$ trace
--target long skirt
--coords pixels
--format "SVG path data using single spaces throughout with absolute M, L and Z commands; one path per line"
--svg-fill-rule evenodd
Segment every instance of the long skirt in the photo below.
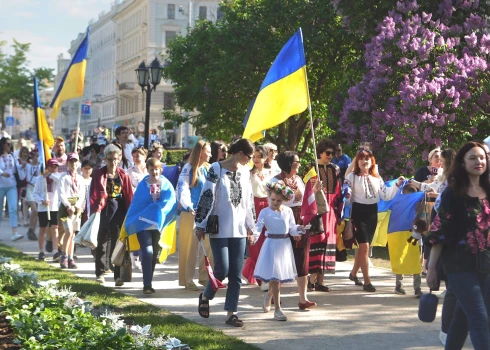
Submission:
M 310 249 L 310 240 L 309 235 L 305 234 L 306 235 L 301 235 L 301 240 L 297 241 L 292 237 L 290 238 L 293 250 L 294 259 L 295 259 L 296 270 L 298 274 L 298 277 L 308 276 L 309 255 Z M 292 208 L 296 224 L 301 224 L 301 206 L 297 206 Z
M 310 236 L 310 248 L 309 269 L 309 273 L 335 273 L 336 261 L 336 227 L 337 219 L 334 209 L 333 211 L 336 194 L 326 194 L 326 198 L 331 211 L 322 215 L 322 217 L 324 232 Z
M 254 278 L 254 272 L 259 255 L 263 244 L 266 238 L 265 235 L 265 227 L 261 233 L 258 240 L 254 245 L 248 246 L 249 257 L 245 263 L 242 272 L 243 277 L 247 279 L 251 283 L 261 283 Z M 254 197 L 254 201 L 256 214 L 257 218 L 263 208 L 268 207 L 268 198 L 262 198 Z
M 264 282 L 269 282 L 271 281 L 283 283 L 293 282 L 297 276 L 297 272 L 295 267 L 293 251 L 287 234 L 277 234 L 267 237 L 260 252 L 254 274 L 254 277 Z

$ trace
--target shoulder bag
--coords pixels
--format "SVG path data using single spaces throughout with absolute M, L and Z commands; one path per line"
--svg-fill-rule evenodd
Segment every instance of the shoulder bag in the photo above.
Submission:
M 208 217 L 206 228 L 206 233 L 211 234 L 218 234 L 219 232 L 219 219 L 218 215 L 215 214 L 216 210 L 216 203 L 218 198 L 217 197 L 219 185 L 221 181 L 221 170 L 222 168 L 220 163 L 218 161 L 219 167 L 219 173 L 218 182 L 215 189 L 214 197 L 214 201 L 212 210 Z
M 354 202 L 352 202 L 351 207 L 350 218 L 349 220 L 345 222 L 345 226 L 343 231 L 342 234 L 342 238 L 344 242 L 344 245 L 346 249 L 351 249 L 355 242 L 355 235 L 356 227 L 353 223 L 352 221 L 353 215 L 353 206 Z M 355 186 L 356 176 L 353 172 L 353 180 L 352 191 L 351 198 L 353 195 L 355 190 Z

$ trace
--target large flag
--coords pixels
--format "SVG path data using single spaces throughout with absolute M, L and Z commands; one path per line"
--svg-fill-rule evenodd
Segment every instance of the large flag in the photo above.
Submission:
M 39 161 L 44 172 L 45 162 L 51 158 L 50 151 L 50 147 L 54 146 L 54 140 L 53 136 L 46 119 L 45 115 L 41 102 L 38 90 L 38 81 L 36 77 L 34 79 L 34 97 L 33 101 L 34 109 L 34 117 L 38 142 Z
M 50 107 L 53 108 L 51 115 L 52 120 L 56 118 L 61 108 L 62 102 L 70 99 L 83 96 L 84 92 L 84 83 L 87 59 L 89 34 L 89 28 L 88 26 L 86 34 L 79 46 L 69 66 L 64 75 L 52 101 Z
M 303 224 L 305 225 L 309 224 L 311 220 L 317 216 L 318 212 L 317 206 L 315 198 L 315 194 L 312 187 L 311 181 L 308 181 L 305 186 L 305 190 L 302 203 L 300 216 L 301 216 Z
M 285 45 L 280 52 L 273 63 L 264 80 L 257 96 L 247 113 L 245 130 L 243 134 L 243 138 L 247 138 L 254 142 L 262 138 L 264 130 L 269 129 L 282 123 L 293 115 L 298 114 L 306 110 L 309 103 L 306 72 L 306 62 L 304 52 L 302 32 L 300 28 L 290 39 Z

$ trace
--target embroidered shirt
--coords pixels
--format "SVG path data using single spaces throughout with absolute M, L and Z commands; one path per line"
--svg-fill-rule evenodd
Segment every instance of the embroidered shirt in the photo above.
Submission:
M 398 186 L 395 185 L 390 187 L 386 186 L 384 182 L 381 178 L 370 175 L 355 175 L 351 173 L 346 176 L 344 183 L 343 191 L 346 191 L 351 194 L 350 201 L 351 203 L 372 204 L 378 203 L 382 199 L 387 201 L 393 199 L 399 190 Z
M 254 234 L 257 240 L 264 226 L 267 228 L 265 233 L 266 237 L 270 234 L 288 234 L 292 236 L 300 236 L 303 232 L 300 225 L 296 225 L 292 209 L 288 207 L 283 205 L 281 208 L 280 212 L 275 211 L 267 207 L 262 209 L 257 220 L 255 228 Z
M 267 182 L 269 182 L 271 178 L 277 174 L 272 168 L 263 168 L 261 172 L 254 168 L 251 172 L 251 180 L 253 193 L 254 197 L 261 198 L 267 198 L 268 197 L 266 186 Z

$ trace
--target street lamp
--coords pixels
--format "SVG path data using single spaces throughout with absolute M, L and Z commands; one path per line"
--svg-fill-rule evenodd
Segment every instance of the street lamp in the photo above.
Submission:
M 149 147 L 150 131 L 149 133 L 150 125 L 150 116 L 151 94 L 152 91 L 156 90 L 157 85 L 159 85 L 162 78 L 163 72 L 163 67 L 160 63 L 156 57 L 149 66 L 145 66 L 145 61 L 142 61 L 138 68 L 135 70 L 136 72 L 138 84 L 141 86 L 142 90 L 146 92 L 146 104 L 145 117 L 144 146 L 147 150 Z

